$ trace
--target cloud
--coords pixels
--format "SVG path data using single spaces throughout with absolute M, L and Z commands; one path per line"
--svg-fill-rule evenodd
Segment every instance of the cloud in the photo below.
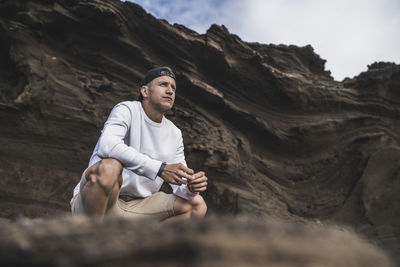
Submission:
M 170 1 L 164 0 L 135 0 L 134 2 L 142 6 L 146 10 L 156 17 L 165 19 L 171 23 L 177 23 L 185 25 L 187 27 L 200 33 L 204 33 L 211 24 L 220 22 L 222 21 L 217 19 L 221 16 L 222 5 L 227 1 L 203 0 L 204 1 L 189 0 L 174 0 Z
M 279 44 L 294 44 L 300 46 L 311 44 L 318 55 L 327 60 L 326 68 L 332 71 L 333 76 L 338 80 L 357 75 L 362 71 L 366 71 L 366 66 L 376 61 L 393 61 L 400 64 L 400 36 L 398 32 L 400 28 L 400 1 L 394 0 L 374 0 L 370 1 L 358 0 L 342 0 L 330 1 L 308 0 L 243 0 L 205 0 L 201 1 L 191 0 L 136 0 L 136 2 L 158 18 L 163 18 L 172 23 L 180 23 L 200 33 L 204 33 L 212 23 L 223 24 L 228 28 L 230 32 L 236 34 L 246 41 Z
M 271 0 L 267 1 L 257 0 L 250 0 L 251 4 L 246 5 L 247 9 L 243 9 L 245 19 L 237 30 L 243 39 L 251 41 L 257 40 L 261 42 L 292 44 L 303 46 L 310 43 L 320 56 L 328 60 L 326 67 L 332 71 L 333 76 L 337 79 L 342 79 L 347 76 L 353 76 L 366 69 L 367 65 L 375 61 L 387 60 L 400 62 L 400 54 L 395 47 L 400 47 L 400 35 L 395 33 L 400 27 L 398 15 L 393 10 L 400 11 L 399 6 L 395 1 L 365 1 L 359 0 L 347 1 L 343 0 L 329 1 L 314 1 L 310 0 L 288 1 Z

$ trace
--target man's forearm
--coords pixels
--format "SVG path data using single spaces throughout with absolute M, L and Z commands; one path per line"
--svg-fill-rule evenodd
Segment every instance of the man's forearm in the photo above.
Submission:
M 121 140 L 116 137 L 110 136 L 106 134 L 102 136 L 99 145 L 98 155 L 102 158 L 113 158 L 117 159 L 122 163 L 124 167 L 140 175 L 145 176 L 151 179 L 155 179 L 158 171 L 162 162 L 158 160 L 155 160 L 146 155 L 139 152 L 133 148 L 127 145 Z

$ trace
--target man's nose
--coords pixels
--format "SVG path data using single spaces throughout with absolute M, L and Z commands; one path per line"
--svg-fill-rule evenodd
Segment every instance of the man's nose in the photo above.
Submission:
M 167 89 L 167 93 L 169 94 L 173 94 L 174 91 L 172 87 L 170 86 L 168 86 Z

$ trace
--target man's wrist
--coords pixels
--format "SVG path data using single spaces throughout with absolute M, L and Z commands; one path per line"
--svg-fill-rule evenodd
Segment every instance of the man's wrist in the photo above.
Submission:
M 166 162 L 162 162 L 162 163 L 157 174 L 157 176 L 161 177 L 162 173 L 164 169 L 167 164 Z

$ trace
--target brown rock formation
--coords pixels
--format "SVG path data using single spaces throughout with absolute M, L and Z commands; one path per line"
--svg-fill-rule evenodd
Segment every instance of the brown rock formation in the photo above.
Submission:
M 354 234 L 346 229 L 334 228 L 318 225 L 299 225 L 278 223 L 264 218 L 251 219 L 243 217 L 234 219 L 229 217 L 211 218 L 200 221 L 189 221 L 177 224 L 162 224 L 143 221 L 132 221 L 120 219 L 109 219 L 102 223 L 82 217 L 47 219 L 25 219 L 12 223 L 0 223 L 0 265 L 5 266 L 153 266 L 276 266 L 324 266 L 328 267 L 345 266 L 373 267 L 377 266 L 386 267 L 394 266 L 393 262 L 380 250 L 361 240 Z
M 350 225 L 358 231 L 375 238 L 394 251 L 399 251 L 400 214 L 399 209 L 399 138 L 400 66 L 390 63 L 373 63 L 367 72 L 341 82 L 334 81 L 324 66 L 325 61 L 315 54 L 311 46 L 303 47 L 246 43 L 222 26 L 213 25 L 203 36 L 180 25 L 171 25 L 164 21 L 155 19 L 136 4 L 114 0 L 53 0 L 39 1 L 5 0 L 0 3 L 0 178 L 1 188 L 0 217 L 9 218 L 20 214 L 31 217 L 55 214 L 68 211 L 72 191 L 88 161 L 107 115 L 117 102 L 138 98 L 138 83 L 148 68 L 169 64 L 178 74 L 178 94 L 175 109 L 168 115 L 183 131 L 187 161 L 192 168 L 205 170 L 210 180 L 209 189 L 204 195 L 212 213 L 268 215 L 290 221 L 309 219 L 329 220 Z

